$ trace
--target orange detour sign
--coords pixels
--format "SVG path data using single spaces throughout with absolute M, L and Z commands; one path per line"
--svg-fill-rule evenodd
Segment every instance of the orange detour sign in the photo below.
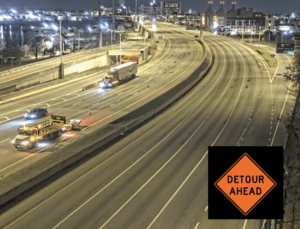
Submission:
M 276 182 L 250 157 L 247 153 L 244 153 L 216 182 L 215 181 L 215 185 L 244 215 L 248 215 L 250 211 L 254 209 L 263 198 L 276 186 Z

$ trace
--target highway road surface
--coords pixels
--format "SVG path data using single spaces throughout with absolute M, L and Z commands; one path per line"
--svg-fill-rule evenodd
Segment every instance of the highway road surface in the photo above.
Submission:
M 289 83 L 281 76 L 277 74 L 281 69 L 274 75 L 270 74 L 264 62 L 255 51 L 229 38 L 205 33 L 204 39 L 215 55 L 215 63 L 205 79 L 201 82 L 189 93 L 170 108 L 104 151 L 34 194 L 0 215 L 0 228 L 27 228 L 34 229 L 47 228 L 118 229 L 233 229 L 261 229 L 262 220 L 208 220 L 208 201 L 207 184 L 208 180 L 207 153 L 208 146 L 263 146 L 284 144 L 284 121 L 287 117 L 286 110 L 293 105 L 294 99 L 289 90 Z M 195 58 L 197 51 L 189 36 L 194 36 L 197 31 L 189 31 L 186 36 L 177 34 L 183 27 L 169 26 L 171 44 L 177 45 L 178 56 L 182 55 L 183 50 L 191 55 L 186 57 L 189 63 Z M 78 100 L 85 104 L 90 98 L 86 95 L 86 100 Z M 165 59 L 170 65 L 173 61 Z M 153 83 L 161 81 L 156 78 Z M 186 60 L 181 56 L 181 61 Z
M 77 79 L 75 79 L 72 83 L 68 82 L 63 86 L 14 101 L 9 103 L 1 104 L 0 117 L 0 154 L 2 159 L 0 162 L 0 173 L 2 177 L 6 176 L 19 169 L 41 158 L 46 156 L 60 148 L 61 143 L 74 141 L 84 135 L 95 126 L 104 125 L 125 114 L 133 107 L 144 103 L 144 100 L 156 95 L 172 82 L 180 81 L 191 74 L 203 60 L 203 52 L 202 47 L 194 38 L 185 36 L 175 32 L 165 34 L 164 40 L 161 40 L 155 58 L 145 65 L 139 67 L 137 78 L 115 88 L 106 90 L 97 88 L 82 92 L 81 88 L 86 85 L 97 82 L 104 77 L 106 70 Z M 82 125 L 89 125 L 89 130 L 64 134 L 61 138 L 43 145 L 24 152 L 17 151 L 11 143 L 11 141 L 17 134 L 17 129 L 24 124 L 31 124 L 50 118 L 48 117 L 37 120 L 24 120 L 23 115 L 31 109 L 39 106 L 43 107 L 47 107 L 50 114 L 65 115 L 68 120 L 73 118 L 82 119 Z M 90 109 L 92 111 L 92 115 L 87 114 Z

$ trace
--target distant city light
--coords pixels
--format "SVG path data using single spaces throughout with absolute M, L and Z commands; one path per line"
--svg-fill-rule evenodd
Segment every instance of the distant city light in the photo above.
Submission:
M 49 26 L 45 23 L 43 23 L 43 26 L 47 29 L 49 29 Z
M 218 23 L 216 22 L 213 23 L 213 27 L 215 30 L 218 26 Z
M 58 29 L 58 27 L 54 24 L 51 25 L 53 29 L 57 31 Z

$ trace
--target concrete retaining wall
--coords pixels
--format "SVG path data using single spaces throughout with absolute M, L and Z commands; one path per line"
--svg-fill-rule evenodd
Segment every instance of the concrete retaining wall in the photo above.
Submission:
M 64 75 L 65 77 L 71 74 L 84 72 L 88 70 L 105 66 L 107 66 L 107 54 L 106 52 L 98 54 L 98 58 L 96 55 L 91 56 L 84 60 L 84 59 L 68 62 L 64 67 Z
M 40 84 L 59 79 L 61 78 L 61 75 L 68 78 L 70 76 L 79 75 L 84 72 L 87 72 L 93 69 L 98 69 L 104 66 L 107 66 L 107 51 L 88 55 L 86 57 L 78 59 L 64 63 L 63 74 L 61 74 L 61 67 L 59 62 L 57 66 L 40 71 L 40 72 L 25 76 L 21 78 L 14 80 L 8 82 L 0 85 L 0 95 L 3 95 L 12 92 Z
M 130 112 L 126 115 L 99 129 L 72 143 L 65 148 L 59 150 L 21 170 L 11 175 L 1 179 L 0 188 L 0 205 L 1 205 L 14 198 L 30 188 L 47 179 L 54 174 L 72 164 L 118 137 L 123 133 L 135 127 L 166 107 L 187 92 L 200 81 L 211 67 L 213 58 L 209 49 L 204 46 L 206 57 L 200 67 L 199 67 L 187 78 L 176 86 L 137 109 Z

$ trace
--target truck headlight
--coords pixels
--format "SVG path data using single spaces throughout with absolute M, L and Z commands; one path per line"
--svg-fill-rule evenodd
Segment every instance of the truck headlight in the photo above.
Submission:
M 26 146 L 27 145 L 29 144 L 29 141 L 23 141 L 21 144 Z
M 15 143 L 15 139 L 14 138 L 11 142 L 13 145 Z
M 105 87 L 105 83 L 104 82 L 100 82 L 99 86 L 102 88 Z
M 24 117 L 28 117 L 28 114 L 24 114 Z

